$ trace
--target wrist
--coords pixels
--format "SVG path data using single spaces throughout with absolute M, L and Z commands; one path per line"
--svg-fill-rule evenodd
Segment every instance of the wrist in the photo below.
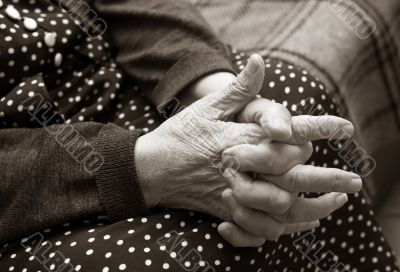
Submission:
M 194 83 L 188 88 L 184 91 L 183 91 L 179 97 L 182 105 L 186 106 L 190 105 L 196 101 L 214 92 L 220 91 L 234 80 L 237 76 L 232 73 L 226 72 L 217 72 L 219 73 L 214 73 L 206 76 L 198 80 Z
M 134 153 L 136 171 L 138 179 L 144 198 L 147 208 L 153 208 L 158 205 L 159 201 L 158 193 L 159 189 L 155 181 L 156 180 L 153 175 L 155 173 L 154 169 L 150 168 L 156 164 L 152 161 L 152 150 L 151 146 L 148 142 L 148 133 L 138 138 L 135 145 L 135 155 Z

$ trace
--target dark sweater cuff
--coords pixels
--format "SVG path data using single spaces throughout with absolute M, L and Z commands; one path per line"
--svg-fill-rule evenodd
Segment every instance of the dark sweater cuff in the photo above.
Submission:
M 134 157 L 134 150 L 136 141 L 142 134 L 142 130 L 137 130 L 131 131 L 120 128 L 114 125 L 108 125 L 100 132 L 98 145 L 100 154 L 104 157 L 104 162 L 102 166 L 98 171 L 96 176 L 96 180 L 99 193 L 100 201 L 108 217 L 114 221 L 119 221 L 131 217 L 142 215 L 147 213 L 147 211 L 143 195 L 137 176 Z
M 228 72 L 235 73 L 233 68 L 231 62 L 218 51 L 205 49 L 207 50 L 200 50 L 186 55 L 179 59 L 168 71 L 163 79 L 150 94 L 150 98 L 159 111 L 160 111 L 181 91 L 202 77 L 217 72 Z

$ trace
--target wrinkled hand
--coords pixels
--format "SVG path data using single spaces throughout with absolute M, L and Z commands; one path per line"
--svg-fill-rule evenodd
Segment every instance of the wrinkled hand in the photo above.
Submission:
M 237 78 L 221 91 L 208 95 L 165 122 L 156 130 L 139 138 L 136 145 L 135 156 L 137 170 L 146 202 L 149 207 L 159 206 L 164 207 L 189 209 L 204 212 L 228 221 L 235 221 L 239 226 L 226 222 L 219 226 L 220 233 L 232 244 L 240 246 L 252 246 L 264 239 L 274 239 L 281 234 L 308 229 L 316 226 L 317 220 L 327 215 L 340 206 L 335 201 L 337 194 L 328 195 L 319 199 L 301 200 L 297 201 L 297 190 L 309 185 L 316 180 L 330 192 L 332 188 L 327 187 L 331 180 L 327 177 L 320 180 L 319 175 L 307 176 L 308 171 L 302 174 L 306 179 L 294 178 L 289 175 L 295 165 L 303 164 L 311 154 L 311 147 L 308 141 L 322 138 L 314 133 L 321 122 L 321 118 L 330 118 L 328 124 L 334 124 L 338 127 L 346 127 L 349 123 L 337 117 L 325 117 L 289 119 L 294 124 L 308 124 L 307 130 L 301 125 L 301 133 L 294 133 L 296 126 L 290 126 L 289 135 L 280 127 L 275 131 L 262 123 L 265 118 L 258 118 L 270 115 L 277 104 L 259 108 L 263 113 L 258 113 L 257 107 L 246 107 L 259 91 L 263 83 L 264 71 L 264 61 L 258 57 L 252 57 L 247 66 Z M 230 159 L 235 158 L 241 171 L 250 171 L 268 175 L 254 181 L 248 175 L 238 172 L 228 178 L 221 175 L 221 152 Z M 349 182 L 355 177 L 343 171 L 332 169 L 329 175 L 345 182 L 337 191 L 354 192 L 356 187 Z M 276 186 L 271 175 L 284 174 L 281 179 L 286 175 L 287 180 L 296 180 L 296 187 L 285 188 Z M 230 122 L 242 109 L 247 109 L 241 124 Z M 318 213 L 309 214 L 295 212 L 304 210 L 305 204 L 314 205 Z M 285 139 L 293 146 L 273 141 L 266 136 Z M 245 222 L 257 222 L 256 229 L 251 226 L 246 227 Z M 237 231 L 242 235 L 229 236 Z M 242 188 L 253 188 L 247 192 Z M 326 121 L 323 130 L 327 130 Z M 271 224 L 272 220 L 277 223 Z
M 222 156 L 235 158 L 242 172 L 264 173 L 269 175 L 258 175 L 258 180 L 252 180 L 248 175 L 236 173 L 234 178 L 230 181 L 230 189 L 226 189 L 222 195 L 223 200 L 230 208 L 232 216 L 231 220 L 237 224 L 225 222 L 218 227 L 220 234 L 234 246 L 260 246 L 267 240 L 276 240 L 283 234 L 289 234 L 294 232 L 308 230 L 319 226 L 319 219 L 326 217 L 335 210 L 341 207 L 347 200 L 347 194 L 330 193 L 316 199 L 297 198 L 300 192 L 342 192 L 353 193 L 359 191 L 362 185 L 361 179 L 357 175 L 336 169 L 328 169 L 301 165 L 310 157 L 312 150 L 311 141 L 331 138 L 338 130 L 343 130 L 345 135 L 352 135 L 354 131 L 353 124 L 343 119 L 332 116 L 306 116 L 292 117 L 285 107 L 263 98 L 255 98 L 238 114 L 237 120 L 242 123 L 255 123 L 262 127 L 268 139 L 257 145 L 238 145 L 224 151 Z M 288 158 L 281 154 L 292 154 Z
M 326 217 L 341 207 L 347 202 L 347 195 L 342 193 L 355 193 L 361 189 L 362 182 L 358 175 L 337 169 L 330 169 L 304 165 L 300 160 L 293 157 L 288 160 L 278 154 L 274 157 L 270 157 L 272 146 L 281 144 L 264 141 L 257 145 L 239 145 L 226 150 L 224 154 L 240 161 L 240 171 L 258 171 L 257 179 L 253 180 L 249 175 L 241 172 L 236 172 L 227 180 L 231 187 L 222 193 L 222 199 L 230 209 L 232 216 L 230 220 L 219 225 L 218 230 L 221 235 L 234 246 L 246 247 L 262 245 L 266 240 L 276 240 L 282 235 L 296 232 L 309 230 L 319 226 L 319 220 Z M 301 144 L 305 139 L 323 139 L 312 129 L 306 129 L 312 133 L 304 136 L 304 129 L 297 129 L 298 125 L 313 127 L 312 122 L 307 123 L 303 120 L 324 120 L 319 117 L 312 118 L 311 117 L 293 117 L 293 136 L 287 141 L 292 142 L 297 138 Z M 329 193 L 317 198 L 311 198 L 297 197 L 302 192 L 308 192 Z M 328 121 L 323 124 L 333 124 L 333 128 L 339 124 Z M 299 161 L 299 163 L 293 166 L 293 161 Z M 292 168 L 285 170 L 285 165 Z M 286 145 L 295 148 L 297 145 Z M 329 117 L 324 117 L 332 120 L 336 119 Z M 267 169 L 276 169 L 273 171 Z
M 263 130 L 256 124 L 240 124 L 229 121 L 252 99 L 256 96 L 262 85 L 264 76 L 264 63 L 261 58 L 255 57 L 249 63 L 239 76 L 221 91 L 210 94 L 163 123 L 160 127 L 138 139 L 135 149 L 135 160 L 137 171 L 146 202 L 150 208 L 155 206 L 187 209 L 204 212 L 226 220 L 230 218 L 229 210 L 221 199 L 221 194 L 228 186 L 221 174 L 220 167 L 220 160 L 222 151 L 235 145 L 260 143 L 265 137 Z

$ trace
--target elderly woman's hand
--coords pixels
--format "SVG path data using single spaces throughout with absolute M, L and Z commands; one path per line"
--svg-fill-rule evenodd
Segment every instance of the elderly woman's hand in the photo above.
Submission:
M 234 246 L 246 247 L 262 245 L 267 240 L 276 240 L 282 235 L 315 228 L 319 225 L 319 220 L 326 217 L 347 202 L 346 194 L 336 192 L 352 193 L 359 192 L 363 183 L 358 175 L 337 169 L 321 168 L 307 165 L 297 164 L 287 171 L 283 170 L 283 174 L 278 172 L 266 174 L 257 174 L 256 179 L 252 179 L 250 175 L 235 171 L 228 181 L 231 187 L 223 192 L 222 197 L 224 201 L 230 209 L 232 216 L 230 220 L 219 225 L 218 229 L 221 235 Z M 307 116 L 293 117 L 292 136 L 286 141 L 293 145 L 329 137 L 334 128 L 346 130 L 346 133 L 351 133 L 352 129 L 342 119 L 329 116 L 313 117 Z M 257 145 L 238 145 L 224 151 L 224 155 L 233 158 L 239 162 L 239 171 L 254 171 L 258 173 L 264 173 L 268 172 L 266 165 L 271 165 L 271 161 L 278 165 L 278 169 L 282 165 L 278 157 L 271 157 L 271 146 L 280 144 L 265 140 Z M 324 192 L 329 193 L 317 198 L 311 198 L 297 197 L 300 192 Z
M 249 64 L 237 78 L 222 91 L 213 93 L 200 100 L 165 122 L 155 130 L 139 138 L 136 144 L 135 153 L 135 160 L 137 171 L 147 205 L 152 208 L 156 206 L 188 209 L 205 212 L 224 219 L 230 218 L 229 210 L 221 199 L 221 194 L 228 186 L 221 173 L 221 154 L 223 150 L 236 145 L 260 143 L 265 137 L 263 130 L 256 124 L 241 124 L 229 122 L 259 91 L 263 82 L 264 74 L 264 63 L 262 59 L 253 58 Z M 309 152 L 302 146 L 288 153 L 282 156 L 302 158 Z
M 342 192 L 351 193 L 358 192 L 362 186 L 362 182 L 358 175 L 350 173 L 337 169 L 330 169 L 301 165 L 304 162 L 285 161 L 285 157 L 279 156 L 284 153 L 285 149 L 296 148 L 295 145 L 307 145 L 311 154 L 311 141 L 332 138 L 339 135 L 349 136 L 353 135 L 354 129 L 352 124 L 346 120 L 333 116 L 300 116 L 292 118 L 289 112 L 281 105 L 263 98 L 255 98 L 239 113 L 236 119 L 242 123 L 258 123 L 269 138 L 256 145 L 238 145 L 223 151 L 223 157 L 234 158 L 241 172 L 265 173 L 269 175 L 258 175 L 258 180 L 252 180 L 249 176 L 234 172 L 235 176 L 230 183 L 231 187 L 223 192 L 222 197 L 225 203 L 230 207 L 232 216 L 231 221 L 236 223 L 223 222 L 218 228 L 221 235 L 234 246 L 260 246 L 267 240 L 275 240 L 281 235 L 314 228 L 319 225 L 319 219 L 324 218 L 347 202 L 347 195 L 329 192 Z M 297 198 L 300 192 L 325 192 L 330 193 L 316 199 Z M 343 133 L 338 133 L 341 129 Z M 275 227 L 265 227 L 266 225 Z
M 312 151 L 310 141 L 332 138 L 338 131 L 343 130 L 343 135 L 351 136 L 354 131 L 353 125 L 344 119 L 332 116 L 300 116 L 292 118 L 289 112 L 281 105 L 263 98 L 253 98 L 237 116 L 236 120 L 241 123 L 255 123 L 262 127 L 268 139 L 257 145 L 238 145 L 223 151 L 223 157 L 234 158 L 242 172 L 265 173 L 270 175 L 258 175 L 259 180 L 252 180 L 249 176 L 236 174 L 230 187 L 223 192 L 222 197 L 231 210 L 232 220 L 239 225 L 226 222 L 221 224 L 218 229 L 221 235 L 234 246 L 259 246 L 267 240 L 276 240 L 280 235 L 314 228 L 319 225 L 319 219 L 327 216 L 346 202 L 348 197 L 344 194 L 332 193 L 317 199 L 306 199 L 297 197 L 300 192 L 342 192 L 353 193 L 361 190 L 362 182 L 357 175 L 336 169 L 328 169 L 301 165 L 303 162 L 286 161 L 284 156 L 280 156 L 286 149 L 297 148 L 292 145 L 306 145 Z M 202 93 L 198 89 L 205 88 L 210 81 L 214 83 L 218 82 L 217 77 L 212 77 L 196 85 L 198 93 Z M 219 76 L 223 82 L 229 80 L 229 76 L 225 74 Z M 267 225 L 275 227 L 264 227 Z M 285 143 L 291 145 L 278 144 Z
M 315 227 L 318 219 L 326 216 L 343 205 L 343 201 L 335 202 L 337 194 L 328 195 L 319 199 L 301 199 L 297 202 L 297 190 L 314 183 L 328 191 L 333 188 L 326 189 L 329 177 L 336 177 L 344 185 L 335 189 L 344 192 L 354 192 L 356 187 L 350 182 L 355 176 L 339 170 L 332 170 L 327 178 L 321 180 L 321 173 L 306 175 L 311 170 L 306 171 L 303 176 L 308 179 L 293 178 L 290 174 L 294 166 L 305 162 L 311 154 L 311 145 L 306 141 L 321 138 L 318 134 L 304 135 L 304 132 L 314 132 L 316 122 L 304 122 L 304 117 L 298 123 L 311 126 L 306 129 L 302 126 L 299 134 L 304 142 L 297 142 L 292 145 L 273 142 L 268 137 L 281 137 L 289 142 L 298 141 L 298 137 L 294 134 L 278 129 L 271 133 L 266 126 L 256 120 L 251 124 L 252 120 L 241 124 L 230 122 L 253 99 L 260 89 L 263 82 L 264 72 L 264 61 L 260 58 L 252 56 L 248 65 L 238 77 L 222 91 L 210 94 L 167 121 L 154 131 L 139 138 L 136 147 L 136 166 L 147 204 L 151 207 L 157 206 L 188 209 L 206 212 L 224 220 L 236 222 L 239 226 L 227 222 L 218 227 L 222 235 L 235 246 L 252 246 L 264 239 L 275 239 L 281 234 L 304 230 Z M 255 181 L 245 174 L 238 172 L 224 178 L 221 174 L 221 163 L 220 156 L 223 151 L 227 161 L 233 161 L 238 170 L 277 175 L 287 173 L 286 180 L 297 180 L 293 191 L 287 188 L 281 189 L 268 179 Z M 267 109 L 254 107 L 244 115 L 257 117 L 261 114 L 251 114 L 262 109 L 264 115 L 271 114 L 274 107 L 278 110 L 277 104 L 270 104 Z M 320 118 L 330 118 L 328 123 L 344 127 L 350 123 L 336 117 L 316 117 Z M 235 233 L 232 228 L 241 231 L 240 235 L 231 236 L 225 232 Z M 253 222 L 252 226 L 246 227 L 246 220 Z M 252 188 L 257 190 L 246 191 L 239 188 Z M 311 214 L 303 212 L 311 206 Z M 295 211 L 296 217 L 291 216 Z

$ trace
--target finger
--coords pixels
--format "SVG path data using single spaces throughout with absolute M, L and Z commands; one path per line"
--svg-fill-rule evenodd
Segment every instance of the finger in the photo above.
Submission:
M 262 142 L 266 137 L 264 132 L 262 128 L 256 124 L 242 124 L 231 122 L 219 122 L 219 128 L 222 128 L 215 134 L 218 134 L 218 141 L 222 144 L 223 150 L 227 149 L 234 146 L 244 144 L 258 144 Z
M 223 222 L 217 228 L 220 235 L 234 247 L 258 247 L 264 245 L 266 241 L 266 239 L 262 237 L 258 236 L 246 231 L 240 227 L 233 223 L 227 222 Z M 316 221 L 299 223 L 286 225 L 286 229 L 285 230 L 284 235 L 307 231 L 317 228 L 320 226 L 319 220 Z
M 241 123 L 255 123 L 263 128 L 268 138 L 274 141 L 278 141 L 283 142 L 287 141 L 291 137 L 292 131 L 292 118 L 290 112 L 283 105 L 276 103 L 264 98 L 255 98 L 241 111 L 237 120 Z
M 272 217 L 282 222 L 287 223 L 293 223 L 313 221 L 325 218 L 331 214 L 336 210 L 342 207 L 348 200 L 347 195 L 342 193 L 329 193 L 316 198 L 309 198 L 299 197 L 292 206 L 286 213 L 278 215 L 276 214 L 271 214 Z
M 233 146 L 223 151 L 222 157 L 235 158 L 239 163 L 241 171 L 247 171 L 266 174 L 281 175 L 286 172 L 294 166 L 298 164 L 303 164 L 312 156 L 312 145 L 309 143 L 302 145 L 291 145 L 276 143 L 271 143 L 267 141 L 262 141 L 261 143 L 256 145 L 246 144 Z
M 205 118 L 217 120 L 225 120 L 241 111 L 244 106 L 258 94 L 263 84 L 265 72 L 265 63 L 261 56 L 257 55 L 252 55 L 249 60 L 246 66 L 238 76 L 223 90 L 211 94 L 198 101 L 192 105 L 198 112 L 203 114 Z
M 320 225 L 320 221 L 318 220 L 310 222 L 304 222 L 291 224 L 287 224 L 286 227 L 284 234 L 289 234 L 306 231 L 314 229 L 319 227 Z
M 205 124 L 194 117 L 193 119 L 188 119 L 194 116 L 189 112 L 182 112 L 181 116 L 176 115 L 172 118 L 181 118 L 174 121 L 176 125 L 182 132 L 182 137 L 186 139 L 193 139 L 191 144 L 211 159 L 217 159 L 212 157 L 217 155 L 220 156 L 220 152 L 233 146 L 241 144 L 257 144 L 263 141 L 265 138 L 262 128 L 255 124 L 240 124 L 231 122 L 215 121 L 208 121 L 205 128 Z M 233 159 L 231 158 L 225 158 L 225 162 L 228 159 Z M 191 128 L 187 131 L 186 131 L 188 127 Z
M 339 117 L 326 115 L 322 116 L 308 116 L 305 115 L 301 116 L 296 116 L 292 118 L 292 136 L 287 143 L 294 144 L 303 144 L 307 142 L 324 139 L 347 139 L 352 137 L 354 133 L 354 127 L 351 122 Z
M 236 172 L 231 176 L 226 179 L 227 180 L 235 198 L 241 205 L 257 210 L 269 213 L 273 213 L 282 214 L 289 210 L 289 209 L 297 199 L 297 193 L 291 193 L 278 187 L 268 182 L 262 181 L 253 181 L 249 175 L 240 172 Z
M 285 229 L 285 226 L 268 215 L 262 212 L 251 209 L 244 206 L 237 202 L 233 195 L 232 190 L 228 189 L 222 193 L 222 199 L 224 203 L 228 206 L 232 216 L 234 222 L 245 230 L 254 234 L 265 238 L 268 240 L 276 241 L 283 233 Z
M 290 192 L 312 192 L 316 193 L 321 192 L 331 192 L 354 193 L 359 192 L 362 187 L 362 179 L 356 174 L 333 168 L 325 168 L 306 165 L 296 165 L 286 173 L 280 176 L 266 175 L 260 175 L 259 179 L 270 182 L 281 188 Z
M 257 247 L 261 246 L 265 243 L 266 239 L 262 237 L 253 234 L 246 231 L 233 223 L 227 222 L 222 222 L 218 227 L 218 231 L 220 235 L 234 247 Z

